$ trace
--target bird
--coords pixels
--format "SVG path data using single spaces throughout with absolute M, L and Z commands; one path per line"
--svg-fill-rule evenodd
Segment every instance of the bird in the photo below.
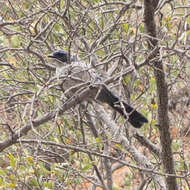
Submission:
M 83 87 L 84 88 L 86 83 L 103 82 L 102 80 L 94 70 L 87 65 L 84 61 L 78 60 L 74 57 L 70 57 L 68 52 L 64 50 L 56 50 L 47 56 L 52 59 L 51 60 L 51 66 L 55 68 L 56 70 L 56 76 L 60 81 L 61 79 L 61 85 L 63 92 L 70 92 L 65 96 L 69 97 L 78 92 L 79 89 Z M 128 104 L 124 101 L 120 100 L 106 85 L 102 85 L 103 87 L 99 89 L 99 92 L 97 92 L 96 96 L 89 98 L 93 99 L 93 98 L 99 102 L 108 104 L 111 108 L 123 116 L 133 127 L 138 128 L 142 127 L 144 124 L 148 122 L 148 121 L 144 115 L 143 115 L 134 108 Z

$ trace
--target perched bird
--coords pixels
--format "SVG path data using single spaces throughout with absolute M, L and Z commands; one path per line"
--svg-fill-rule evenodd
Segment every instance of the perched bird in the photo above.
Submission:
M 81 61 L 79 61 L 74 58 L 69 59 L 69 57 L 68 52 L 67 52 L 63 50 L 56 50 L 51 54 L 47 56 L 51 58 L 51 65 L 56 68 L 56 74 L 57 78 L 61 80 L 61 86 L 63 90 L 64 91 L 68 91 L 68 89 L 70 89 L 68 94 L 65 95 L 69 97 L 70 97 L 79 90 L 81 89 L 79 88 L 85 87 L 86 82 L 93 82 L 91 83 L 98 82 L 102 82 L 100 77 L 91 69 L 87 66 L 85 62 Z M 97 102 L 106 103 L 110 106 L 116 111 L 120 113 L 124 118 L 128 119 L 129 123 L 134 127 L 136 128 L 140 128 L 143 124 L 148 122 L 148 121 L 142 114 L 137 111 L 132 107 L 123 101 L 119 100 L 119 98 L 112 93 L 105 85 L 102 86 L 104 87 L 100 89 L 94 97 L 89 98 L 94 99 L 99 101 Z

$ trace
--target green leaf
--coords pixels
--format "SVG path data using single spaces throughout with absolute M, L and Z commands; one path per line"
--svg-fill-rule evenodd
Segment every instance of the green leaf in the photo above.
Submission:
M 38 186 L 38 183 L 36 179 L 34 178 L 30 178 L 29 183 L 31 186 L 36 186 L 34 187 Z
M 17 185 L 14 183 L 8 183 L 8 187 L 11 188 L 13 188 Z
M 190 26 L 190 15 L 186 17 L 186 21 Z
M 31 156 L 27 156 L 26 159 L 29 164 L 33 163 L 33 157 Z
M 190 30 L 187 30 L 186 33 L 188 35 L 190 35 Z
M 26 1 L 24 1 L 23 4 L 26 9 L 28 9 L 31 4 L 32 3 L 30 3 Z
M 124 78 L 124 82 L 127 84 L 130 80 L 130 76 L 129 75 L 125 75 Z
M 102 140 L 98 137 L 95 139 L 97 143 L 100 143 L 101 141 Z
M 11 37 L 11 46 L 14 48 L 18 48 L 20 45 L 20 40 L 18 35 L 15 35 Z
M 49 188 L 47 189 L 52 189 L 53 188 L 53 184 L 52 180 L 48 180 L 50 181 L 44 181 L 43 184 L 46 189 Z
M 119 144 L 116 144 L 114 145 L 117 149 L 122 150 L 123 148 L 123 146 Z
M 9 162 L 9 163 L 12 168 L 16 168 L 15 167 L 16 163 L 15 165 L 15 160 L 14 156 L 10 153 L 8 154 Z
M 63 9 L 65 4 L 65 0 L 60 0 L 60 8 Z
M 139 29 L 140 32 L 143 33 L 144 33 L 144 25 L 142 24 L 140 24 Z
M 172 148 L 175 152 L 176 151 L 178 150 L 180 146 L 178 142 L 177 141 L 173 141 L 172 144 Z
M 128 23 L 124 23 L 126 24 L 123 24 L 123 28 L 126 33 L 128 33 L 129 28 L 129 24 Z
M 85 171 L 89 169 L 92 165 L 91 163 L 87 164 L 82 168 L 82 171 Z
M 0 188 L 4 183 L 3 178 L 1 176 L 0 181 Z
M 0 171 L 0 175 L 1 177 L 6 175 L 5 170 L 4 172 L 1 168 Z

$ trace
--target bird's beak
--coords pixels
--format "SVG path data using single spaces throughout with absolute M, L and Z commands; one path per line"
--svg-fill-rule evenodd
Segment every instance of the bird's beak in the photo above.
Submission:
M 52 58 L 56 58 L 52 55 L 54 54 L 49 54 L 48 57 Z

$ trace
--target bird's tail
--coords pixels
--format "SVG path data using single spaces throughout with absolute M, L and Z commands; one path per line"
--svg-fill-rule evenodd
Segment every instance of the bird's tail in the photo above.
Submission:
M 148 122 L 148 121 L 144 116 L 129 105 L 126 103 L 122 101 L 119 101 L 119 98 L 112 93 L 105 85 L 100 91 L 97 96 L 97 100 L 102 101 L 100 102 L 106 103 L 111 106 L 114 110 L 118 112 L 131 123 L 132 126 L 136 128 L 140 128 L 143 124 Z

